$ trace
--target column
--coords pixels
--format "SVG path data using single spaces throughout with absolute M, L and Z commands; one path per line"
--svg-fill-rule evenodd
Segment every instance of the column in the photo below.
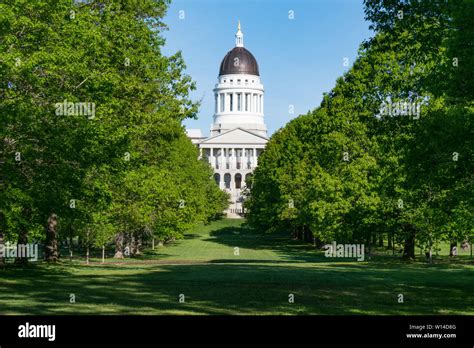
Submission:
M 197 159 L 202 159 L 202 156 L 203 150 L 200 146 L 199 149 L 199 158 Z
M 241 162 L 242 160 L 243 169 L 247 169 L 247 157 L 245 153 L 246 150 L 245 147 L 242 147 L 242 157 Z M 242 180 L 243 181 L 244 179 L 244 175 Z
M 224 148 L 221 148 L 221 155 L 220 159 L 221 163 L 219 164 L 221 164 L 221 168 L 225 170 L 226 168 L 225 159 L 224 152 Z
M 213 149 L 211 148 L 209 148 L 210 152 L 209 157 L 209 162 L 212 168 L 213 167 L 214 169 L 213 162 Z
M 232 168 L 235 169 L 236 169 L 237 166 L 236 165 L 237 162 L 236 157 L 236 152 L 235 148 L 232 148 Z
M 264 114 L 264 96 L 262 92 L 261 99 L 261 113 Z
M 253 151 L 253 157 L 254 159 L 253 164 L 254 168 L 256 167 L 258 163 L 257 154 L 257 148 L 254 148 Z
M 217 99 L 217 107 L 216 105 L 217 109 L 216 114 L 219 113 L 220 113 L 220 98 L 221 100 L 220 95 L 220 94 L 219 92 L 216 96 L 218 97 L 216 97 Z

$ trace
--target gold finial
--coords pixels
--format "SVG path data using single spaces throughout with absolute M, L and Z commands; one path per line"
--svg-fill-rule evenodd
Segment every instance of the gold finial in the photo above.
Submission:
M 242 30 L 241 29 L 240 19 L 239 21 L 238 19 L 238 31 Z

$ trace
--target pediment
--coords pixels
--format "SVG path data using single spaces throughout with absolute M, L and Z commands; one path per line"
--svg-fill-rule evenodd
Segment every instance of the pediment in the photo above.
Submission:
M 268 141 L 268 139 L 262 136 L 240 128 L 236 128 L 221 134 L 211 137 L 200 142 L 200 145 L 205 144 L 266 144 Z

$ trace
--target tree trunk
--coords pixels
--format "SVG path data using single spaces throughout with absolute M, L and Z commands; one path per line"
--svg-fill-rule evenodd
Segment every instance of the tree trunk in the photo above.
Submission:
M 369 260 L 371 257 L 371 240 L 372 238 L 370 234 L 367 238 L 367 241 L 366 241 L 368 253 L 367 253 Z
M 404 247 L 402 259 L 415 259 L 415 237 L 416 233 L 414 227 L 410 225 L 405 225 L 404 228 L 407 234 L 405 238 L 405 242 Z
M 86 237 L 86 264 L 89 264 L 90 252 L 90 245 L 89 240 L 90 230 L 88 227 Z
M 156 249 L 155 248 L 155 240 L 156 239 L 152 238 L 152 250 Z
M 388 233 L 388 243 L 387 248 L 388 250 L 392 249 L 393 245 L 392 242 L 393 244 L 392 234 L 390 233 Z
M 454 256 L 453 251 L 453 247 L 456 247 L 457 249 L 457 241 L 451 241 L 450 243 L 450 247 L 449 256 Z
M 139 235 L 136 240 L 136 255 L 140 255 L 141 254 L 142 240 L 142 235 Z
M 135 255 L 136 251 L 136 245 L 135 238 L 134 234 L 130 234 L 129 239 L 129 247 L 130 255 L 133 256 Z
M 379 237 L 379 241 L 378 245 L 379 247 L 383 247 L 383 240 L 384 242 L 383 238 L 383 234 L 380 234 Z
M 57 242 L 57 233 L 56 229 L 57 223 L 58 218 L 56 214 L 52 213 L 47 221 L 46 232 L 45 255 L 45 260 L 49 262 L 54 262 L 58 261 L 59 256 Z
M 130 253 L 133 257 L 134 256 L 140 255 L 141 240 L 140 236 L 138 232 L 136 232 L 130 234 Z
M 25 246 L 28 242 L 27 231 L 21 230 L 19 232 L 17 244 L 17 256 L 15 260 L 15 264 L 19 264 L 24 265 L 28 263 L 28 258 L 24 255 L 20 255 L 20 250 L 26 250 L 21 246 Z
M 312 233 L 307 225 L 303 225 L 303 236 L 305 241 L 308 242 L 313 242 L 313 237 Z
M 116 249 L 115 253 L 114 258 L 122 259 L 124 258 L 123 254 L 123 250 L 124 234 L 121 232 L 116 235 L 114 240 L 115 244 L 115 249 Z
M 102 248 L 102 263 L 105 263 L 105 245 L 103 245 Z
M 73 255 L 72 242 L 72 238 L 70 235 L 69 240 L 69 253 L 70 261 L 72 262 Z

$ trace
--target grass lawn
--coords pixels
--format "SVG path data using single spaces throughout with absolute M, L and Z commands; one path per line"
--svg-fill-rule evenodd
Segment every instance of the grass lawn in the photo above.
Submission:
M 323 252 L 316 250 L 310 245 L 279 235 L 263 235 L 244 227 L 241 220 L 222 220 L 207 226 L 201 226 L 183 239 L 166 246 L 147 251 L 143 257 L 121 261 L 110 259 L 103 265 L 98 258 L 87 266 L 82 260 L 64 261 L 59 265 L 48 265 L 41 262 L 22 268 L 11 265 L 0 271 L 0 314 L 156 314 L 264 314 L 332 314 L 336 315 L 359 314 L 474 314 L 474 262 L 466 252 L 452 261 L 446 256 L 436 257 L 434 265 L 428 265 L 421 260 L 409 263 L 402 262 L 381 250 L 369 260 L 361 262 L 325 258 Z M 179 294 L 185 294 L 185 303 L 179 303 Z M 295 303 L 288 303 L 289 294 L 294 294 Z M 404 303 L 398 303 L 398 294 L 404 294 Z M 75 294 L 76 303 L 70 303 L 70 294 Z M 235 247 L 239 247 L 239 255 L 234 255 Z

